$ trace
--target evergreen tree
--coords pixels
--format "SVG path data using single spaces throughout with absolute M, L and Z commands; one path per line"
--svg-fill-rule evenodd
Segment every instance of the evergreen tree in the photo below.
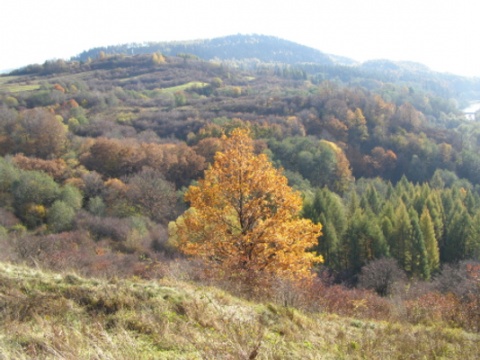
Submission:
M 434 227 L 428 208 L 424 207 L 422 214 L 420 218 L 420 226 L 423 236 L 428 260 L 428 264 L 431 274 L 439 269 L 440 261 L 440 257 L 438 244 L 437 240 L 435 236 L 435 231 Z
M 382 206 L 382 201 L 377 191 L 374 186 L 370 186 L 367 190 L 366 195 L 367 202 L 370 208 L 376 216 L 380 213 Z
M 364 211 L 358 209 L 354 214 L 347 230 L 346 237 L 350 246 L 349 247 L 349 256 L 351 267 L 357 272 L 367 263 L 372 260 L 387 256 L 389 255 L 388 246 L 382 231 L 375 218 L 374 214 L 370 210 Z
M 347 223 L 345 211 L 341 198 L 325 187 L 316 191 L 313 201 L 305 203 L 303 210 L 303 216 L 311 220 L 315 223 L 319 223 L 323 225 L 323 234 L 316 250 L 324 257 L 325 265 L 335 268 L 339 266 L 338 254 L 339 242 L 347 227 Z
M 320 223 L 323 224 L 323 234 L 320 239 L 319 244 L 316 249 L 319 254 L 323 257 L 325 265 L 332 268 L 337 268 L 338 262 L 337 256 L 339 241 L 335 228 L 332 222 L 326 219 L 325 215 L 321 213 L 320 218 Z
M 403 201 L 400 202 L 395 212 L 395 219 L 393 229 L 393 233 L 389 240 L 390 253 L 398 262 L 403 269 L 408 272 L 410 271 L 411 257 L 410 243 L 412 227 L 409 215 Z
M 478 207 L 478 199 L 476 199 L 472 192 L 473 191 L 468 191 L 465 198 L 464 203 L 468 211 L 471 216 L 474 216 L 475 212 L 475 211 Z
M 418 215 L 412 207 L 409 212 L 409 215 L 411 223 L 410 250 L 411 252 L 411 262 L 409 266 L 410 270 L 412 276 L 419 277 L 427 281 L 430 277 L 430 271 L 428 257 L 424 240 L 424 238 L 419 222 Z
M 413 201 L 413 206 L 418 214 L 421 214 L 422 212 L 429 195 L 430 195 L 431 190 L 428 184 L 424 183 L 421 187 L 417 187 L 415 193 L 415 195 Z
M 472 236 L 468 245 L 468 257 L 477 261 L 480 261 L 480 209 L 478 209 L 475 214 L 473 218 Z
M 446 227 L 445 236 L 445 243 L 443 248 L 441 248 L 441 260 L 445 262 L 455 262 L 469 258 L 469 244 L 473 243 L 472 237 L 474 233 L 472 220 L 466 209 L 463 205 L 455 206 L 455 210 L 452 212 L 452 216 Z
M 444 236 L 444 215 L 443 211 L 442 204 L 438 191 L 433 191 L 427 199 L 426 206 L 428 209 L 434 228 L 435 232 L 435 236 L 437 240 L 439 249 L 442 245 Z

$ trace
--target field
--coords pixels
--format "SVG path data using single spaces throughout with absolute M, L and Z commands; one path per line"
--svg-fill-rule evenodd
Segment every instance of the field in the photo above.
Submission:
M 35 83 L 31 83 L 31 84 L 26 82 L 20 83 L 14 81 L 19 77 L 11 76 L 3 76 L 5 77 L 0 77 L 0 93 L 4 92 L 7 93 L 15 93 L 19 92 L 36 90 L 40 88 L 40 85 Z

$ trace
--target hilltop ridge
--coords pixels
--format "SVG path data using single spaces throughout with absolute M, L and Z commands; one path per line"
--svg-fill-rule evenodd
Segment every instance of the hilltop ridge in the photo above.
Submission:
M 206 60 L 234 60 L 255 59 L 262 62 L 276 62 L 293 64 L 298 63 L 316 63 L 324 65 L 333 65 L 337 62 L 328 55 L 316 49 L 272 36 L 260 35 L 233 35 L 210 39 L 203 39 L 188 41 L 154 42 L 139 44 L 127 44 L 95 48 L 86 50 L 71 60 L 86 61 L 90 58 L 97 58 L 101 52 L 110 55 L 120 54 L 131 55 L 147 54 L 159 52 L 167 56 L 175 56 L 179 54 L 191 54 Z M 355 62 L 347 58 L 338 58 L 338 62 L 342 59 L 343 62 L 352 64 Z
M 103 56 L 129 56 L 150 55 L 157 53 L 171 57 L 194 57 L 207 61 L 211 61 L 245 69 L 255 69 L 265 66 L 276 66 L 281 68 L 289 66 L 309 77 L 319 80 L 332 79 L 339 80 L 347 84 L 371 87 L 374 83 L 402 83 L 407 86 L 416 87 L 443 97 L 455 99 L 465 106 L 471 101 L 480 98 L 480 79 L 433 71 L 423 64 L 407 61 L 394 61 L 387 59 L 373 59 L 362 63 L 344 56 L 325 53 L 317 49 L 272 36 L 253 34 L 248 35 L 238 34 L 218 38 L 183 41 L 132 43 L 92 48 L 72 57 L 70 61 L 84 63 L 98 59 Z M 14 75 L 31 74 L 36 72 L 40 66 L 45 67 L 57 62 L 66 62 L 62 60 L 50 60 L 41 65 L 30 65 L 10 72 Z

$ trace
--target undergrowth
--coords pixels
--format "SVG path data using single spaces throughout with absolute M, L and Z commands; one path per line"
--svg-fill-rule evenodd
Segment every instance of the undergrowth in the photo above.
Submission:
M 170 277 L 155 281 L 136 279 L 105 279 L 85 278 L 73 273 L 53 273 L 29 267 L 0 263 L 0 359 L 403 359 L 410 358 L 434 359 L 451 358 L 476 359 L 480 348 L 480 335 L 453 328 L 445 328 L 443 324 L 417 325 L 395 322 L 365 320 L 316 311 L 305 312 L 276 302 L 246 301 L 218 288 L 197 285 Z

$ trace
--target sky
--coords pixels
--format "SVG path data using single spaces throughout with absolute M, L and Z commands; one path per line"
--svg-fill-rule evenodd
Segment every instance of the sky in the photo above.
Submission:
M 312 47 L 326 53 L 349 57 L 355 60 L 385 59 L 420 62 L 433 70 L 469 76 L 480 76 L 480 51 L 476 45 L 479 32 L 477 6 L 473 0 L 288 0 L 178 0 L 174 1 L 156 0 L 4 0 L 0 6 L 3 15 L 0 25 L 0 70 L 6 70 L 54 59 L 67 59 L 93 47 L 139 42 L 205 39 L 237 34 L 258 34 L 274 36 Z

